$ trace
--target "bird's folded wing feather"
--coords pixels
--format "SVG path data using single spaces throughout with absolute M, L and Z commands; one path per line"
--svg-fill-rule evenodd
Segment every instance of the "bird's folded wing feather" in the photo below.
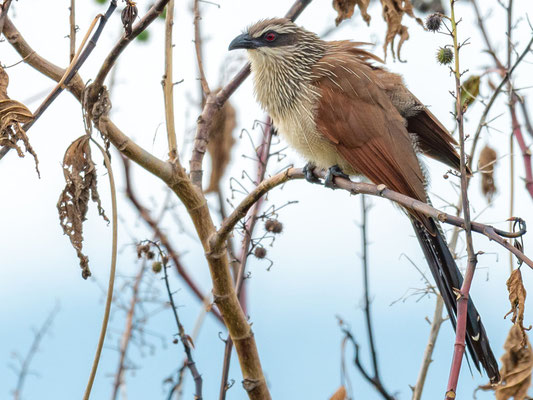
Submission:
M 407 128 L 410 133 L 415 133 L 418 138 L 418 144 L 422 152 L 428 156 L 440 161 L 457 170 L 460 170 L 460 158 L 454 146 L 458 144 L 442 124 L 425 106 L 420 112 L 407 118 Z M 423 104 L 411 94 L 416 101 L 421 105 Z
M 332 54 L 324 57 L 317 63 L 313 71 L 315 78 L 314 84 L 320 94 L 315 116 L 317 130 L 333 143 L 346 161 L 357 171 L 376 184 L 385 184 L 388 188 L 419 200 L 426 202 L 425 181 L 411 139 L 404 125 L 404 121 L 374 77 L 371 68 L 349 55 Z M 410 211 L 416 218 L 426 225 L 424 216 Z

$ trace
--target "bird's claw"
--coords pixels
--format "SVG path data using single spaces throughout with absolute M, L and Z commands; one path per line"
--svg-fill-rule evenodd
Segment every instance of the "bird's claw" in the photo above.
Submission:
M 341 168 L 337 165 L 335 165 L 329 168 L 324 181 L 324 186 L 333 189 L 339 188 L 338 187 L 334 182 L 334 178 L 337 177 L 341 177 L 349 180 L 349 176 L 342 172 Z
M 321 182 L 319 178 L 313 173 L 315 166 L 313 163 L 308 162 L 304 167 L 303 170 L 304 176 L 307 182 L 311 183 L 320 184 Z

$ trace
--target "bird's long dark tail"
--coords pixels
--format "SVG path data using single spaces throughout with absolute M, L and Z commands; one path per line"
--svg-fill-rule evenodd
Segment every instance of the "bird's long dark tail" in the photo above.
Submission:
M 430 223 L 434 225 L 435 236 L 429 233 L 421 223 L 412 217 L 411 219 L 416 235 L 420 243 L 439 291 L 443 299 L 454 328 L 456 327 L 457 298 L 454 288 L 459 289 L 463 282 L 463 277 L 456 264 L 438 224 L 433 219 Z M 499 382 L 499 374 L 498 365 L 490 346 L 489 341 L 480 317 L 471 298 L 468 303 L 466 338 L 466 344 L 475 366 L 480 371 L 480 363 L 492 382 Z

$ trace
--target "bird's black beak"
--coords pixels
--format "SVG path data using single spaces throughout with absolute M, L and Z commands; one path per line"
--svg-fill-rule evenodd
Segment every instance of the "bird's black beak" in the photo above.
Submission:
M 248 35 L 249 34 L 245 33 L 234 38 L 230 44 L 227 50 L 242 49 L 255 49 L 257 46 L 256 40 Z

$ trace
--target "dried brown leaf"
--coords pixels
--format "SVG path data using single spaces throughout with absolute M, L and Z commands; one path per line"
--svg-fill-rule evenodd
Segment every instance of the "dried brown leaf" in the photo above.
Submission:
M 192 337 L 189 335 L 185 334 L 185 337 L 187 341 L 194 350 L 195 347 L 194 342 Z
M 371 0 L 333 0 L 333 7 L 337 12 L 338 14 L 335 20 L 335 24 L 338 26 L 343 20 L 351 18 L 353 15 L 356 4 L 359 7 L 362 17 L 367 24 L 369 24 L 371 19 L 370 15 L 367 13 L 367 9 Z
M 9 83 L 9 79 L 8 75 L 2 67 L 0 67 L 0 146 L 6 146 L 15 149 L 19 157 L 24 157 L 24 152 L 31 154 L 34 158 L 36 171 L 40 177 L 38 166 L 38 159 L 36 154 L 29 142 L 27 135 L 21 125 L 33 120 L 33 115 L 26 106 L 19 102 L 9 98 L 7 94 L 7 88 Z M 24 145 L 25 151 L 21 148 L 19 142 Z
M 57 204 L 61 226 L 64 232 L 69 238 L 78 256 L 82 270 L 82 277 L 85 279 L 91 275 L 88 263 L 88 257 L 82 253 L 83 239 L 83 222 L 85 221 L 88 208 L 88 204 L 90 199 L 97 204 L 99 214 L 108 222 L 109 222 L 102 207 L 99 195 L 97 189 L 97 177 L 95 165 L 92 159 L 89 140 L 90 136 L 84 135 L 74 141 L 66 150 L 63 162 L 63 171 L 66 183 L 65 187 L 61 194 Z
M 513 315 L 511 321 L 518 326 L 522 333 L 522 345 L 525 346 L 527 341 L 527 337 L 525 330 L 531 329 L 531 327 L 526 329 L 523 324 L 524 318 L 524 311 L 526 295 L 526 291 L 523 283 L 520 269 L 515 269 L 507 281 L 507 286 L 509 294 L 509 300 L 511 304 L 511 310 L 506 314 L 504 318 L 512 313 Z
M 209 135 L 210 139 L 208 144 L 207 149 L 211 157 L 211 172 L 209 184 L 206 193 L 219 191 L 220 182 L 230 161 L 231 157 L 231 151 L 235 141 L 233 137 L 233 132 L 236 125 L 235 110 L 230 102 L 226 102 L 222 108 L 216 113 L 209 131 Z
M 424 22 L 419 18 L 414 17 L 413 8 L 410 0 L 380 0 L 382 5 L 382 15 L 387 24 L 387 30 L 385 40 L 383 47 L 386 59 L 387 49 L 390 43 L 391 52 L 394 59 L 396 55 L 394 47 L 394 41 L 396 36 L 400 37 L 396 52 L 397 52 L 397 58 L 401 61 L 400 51 L 404 42 L 409 39 L 408 28 L 401 23 L 405 13 L 410 17 L 415 19 L 422 27 Z
M 345 400 L 346 398 L 346 390 L 343 385 L 340 387 L 339 387 L 337 391 L 331 396 L 330 400 Z
M 481 173 L 481 189 L 483 194 L 489 203 L 492 201 L 493 196 L 497 190 L 494 179 L 494 171 L 497 160 L 497 154 L 495 150 L 489 146 L 485 145 L 480 154 L 478 165 L 478 169 Z
M 526 335 L 524 343 L 523 332 L 519 326 L 517 324 L 512 325 L 504 346 L 505 352 L 501 359 L 502 363 L 502 367 L 500 371 L 501 378 L 501 382 L 495 385 L 490 384 L 478 387 L 479 389 L 486 390 L 494 390 L 496 400 L 507 400 L 511 398 L 515 400 L 523 400 L 528 399 L 527 393 L 531 383 L 531 376 L 533 368 L 533 351 Z

